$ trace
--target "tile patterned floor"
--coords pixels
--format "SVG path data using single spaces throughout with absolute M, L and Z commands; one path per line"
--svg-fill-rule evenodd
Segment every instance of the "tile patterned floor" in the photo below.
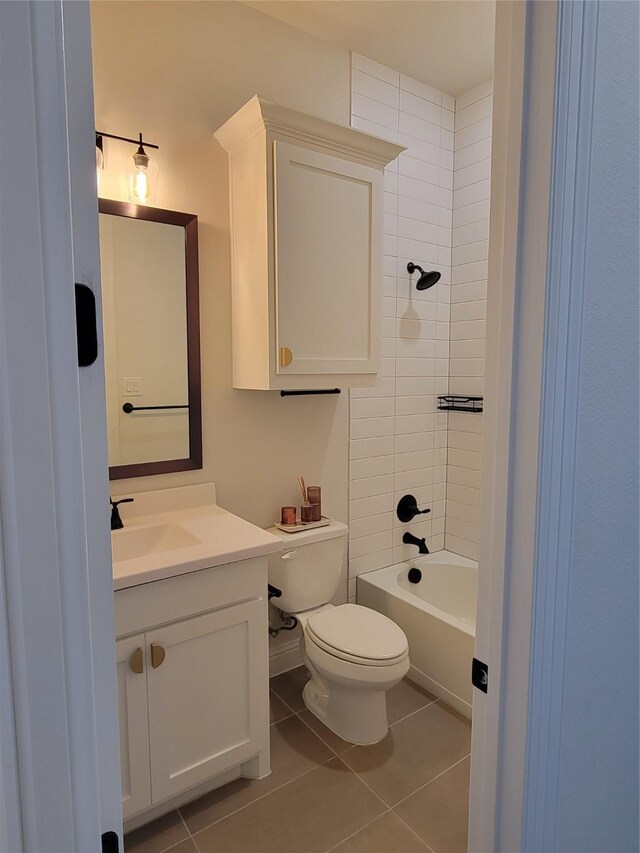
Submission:
M 352 746 L 336 736 L 305 708 L 301 693 L 307 677 L 303 666 L 271 679 L 271 775 L 262 781 L 237 780 L 129 834 L 125 839 L 125 853 L 329 853 L 465 853 L 467 846 L 467 825 L 470 737 L 470 722 L 407 679 L 388 693 L 389 735 L 380 743 L 369 747 Z

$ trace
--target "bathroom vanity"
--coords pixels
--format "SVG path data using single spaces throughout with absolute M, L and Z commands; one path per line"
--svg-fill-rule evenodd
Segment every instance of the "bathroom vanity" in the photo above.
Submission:
M 122 511 L 125 528 L 112 533 L 123 814 L 127 831 L 184 802 L 240 776 L 259 778 L 269 773 L 267 569 L 267 555 L 282 549 L 281 540 L 216 506 L 214 485 L 210 484 L 138 494 Z

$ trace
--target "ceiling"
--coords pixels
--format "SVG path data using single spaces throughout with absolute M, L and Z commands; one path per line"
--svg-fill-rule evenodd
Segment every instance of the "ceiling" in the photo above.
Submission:
M 320 39 L 359 53 L 454 96 L 458 96 L 493 76 L 494 0 L 247 0 L 246 5 Z

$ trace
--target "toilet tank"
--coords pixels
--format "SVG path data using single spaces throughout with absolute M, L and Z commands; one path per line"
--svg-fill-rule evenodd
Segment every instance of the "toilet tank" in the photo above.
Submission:
M 269 531 L 283 540 L 283 552 L 269 555 L 268 568 L 269 583 L 282 591 L 282 596 L 271 600 L 275 606 L 287 613 L 297 613 L 321 606 L 331 601 L 338 588 L 345 560 L 348 528 L 344 524 L 333 521 L 327 526 L 295 533 L 288 533 L 272 527 Z

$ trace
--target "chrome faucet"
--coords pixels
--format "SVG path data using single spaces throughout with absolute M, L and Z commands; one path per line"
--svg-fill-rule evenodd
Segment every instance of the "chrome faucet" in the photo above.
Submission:
M 419 539 L 407 531 L 403 536 L 403 542 L 406 544 L 412 544 L 417 546 L 420 554 L 429 554 L 429 550 L 426 544 L 425 538 Z
M 118 508 L 119 504 L 133 502 L 135 498 L 127 498 L 114 501 L 110 497 L 111 513 L 111 531 L 121 529 L 125 526 L 120 516 Z

